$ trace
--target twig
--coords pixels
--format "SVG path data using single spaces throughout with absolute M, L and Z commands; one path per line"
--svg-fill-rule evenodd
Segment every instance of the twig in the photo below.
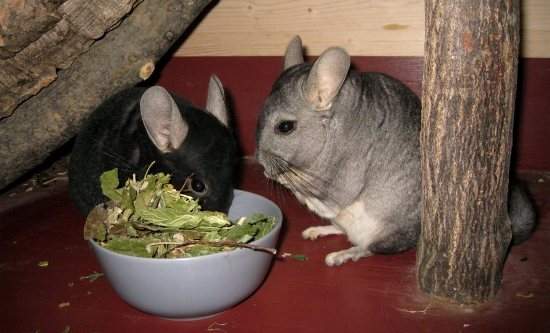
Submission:
M 67 176 L 58 176 L 51 178 L 41 182 L 41 183 L 39 184 L 44 186 L 49 184 L 58 180 L 67 179 Z
M 221 246 L 238 247 L 251 249 L 251 250 L 267 252 L 273 255 L 277 255 L 277 250 L 273 248 L 264 247 L 251 244 L 234 242 L 235 241 L 215 241 L 193 240 L 189 240 L 181 242 L 159 242 L 151 243 L 146 246 L 149 251 L 151 246 L 166 245 L 176 245 L 175 249 L 176 248 L 192 245 L 201 244 L 199 245 Z

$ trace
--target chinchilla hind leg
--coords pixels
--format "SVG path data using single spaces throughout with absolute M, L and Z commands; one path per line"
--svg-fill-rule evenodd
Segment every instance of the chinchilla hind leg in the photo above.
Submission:
M 401 252 L 411 248 L 415 247 L 419 236 L 420 230 L 419 224 L 414 224 L 407 227 L 400 227 L 384 235 L 377 240 L 371 243 L 368 248 L 373 254 L 391 254 Z

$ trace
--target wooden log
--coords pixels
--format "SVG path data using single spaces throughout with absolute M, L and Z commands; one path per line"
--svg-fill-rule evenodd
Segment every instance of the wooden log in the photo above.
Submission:
M 59 72 L 58 79 L 34 97 L 21 104 L 13 115 L 0 121 L 0 189 L 5 187 L 29 170 L 44 161 L 50 153 L 65 143 L 77 133 L 84 118 L 106 98 L 149 77 L 157 60 L 168 50 L 203 9 L 209 4 L 211 0 L 143 0 L 119 26 L 93 45 L 87 52 L 78 57 L 70 67 Z
M 420 288 L 428 294 L 463 304 L 484 302 L 495 296 L 501 284 L 502 272 L 511 237 L 511 228 L 507 213 L 507 197 L 518 57 L 520 17 L 518 0 L 493 1 L 449 0 L 426 0 L 426 32 L 421 141 L 422 149 L 423 205 L 421 236 L 417 252 L 417 277 Z
M 0 3 L 0 59 L 5 59 L 11 57 L 34 41 L 40 38 L 43 33 L 49 30 L 63 18 L 57 10 L 64 1 L 51 1 L 41 2 L 33 0 L 5 0 Z
M 130 12 L 139 1 L 135 0 L 71 0 L 61 1 L 7 0 L 0 5 L 0 93 L 0 119 L 11 115 L 18 105 L 33 96 L 56 79 L 58 70 L 67 68 L 77 56 L 88 50 L 91 45 L 119 23 L 122 18 Z

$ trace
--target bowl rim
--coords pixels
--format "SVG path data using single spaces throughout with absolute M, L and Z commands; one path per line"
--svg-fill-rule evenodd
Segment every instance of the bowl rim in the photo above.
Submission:
M 105 253 L 108 253 L 116 257 L 127 258 L 129 260 L 164 263 L 169 262 L 188 262 L 200 260 L 209 260 L 207 258 L 212 258 L 236 255 L 237 254 L 243 251 L 255 251 L 244 248 L 236 248 L 233 250 L 192 257 L 176 258 L 150 258 L 134 256 L 120 253 L 111 250 L 103 247 L 94 240 L 91 239 L 87 241 L 96 249 Z M 280 231 L 283 221 L 283 215 L 280 207 L 271 200 L 257 193 L 239 189 L 234 189 L 234 193 L 244 193 L 256 196 L 271 203 L 277 209 L 276 223 L 273 228 L 266 234 L 262 237 L 248 244 L 257 245 L 258 242 Z

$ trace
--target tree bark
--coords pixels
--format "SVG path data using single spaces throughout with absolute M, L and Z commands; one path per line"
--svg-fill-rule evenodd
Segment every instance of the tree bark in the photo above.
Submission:
M 0 119 L 11 115 L 13 111 L 19 104 L 35 95 L 57 78 L 57 70 L 67 68 L 82 53 L 88 50 L 91 45 L 119 23 L 134 7 L 140 1 L 136 0 L 62 0 L 48 1 L 26 0 L 4 0 L 0 5 Z
M 495 296 L 500 286 L 505 258 L 511 238 L 511 227 L 507 212 L 507 199 L 509 166 L 511 151 L 519 40 L 519 0 L 426 0 L 426 31 L 421 141 L 422 149 L 421 159 L 423 188 L 422 226 L 417 255 L 417 278 L 420 288 L 428 294 L 463 304 L 484 302 Z
M 109 32 L 85 53 L 78 57 L 70 67 L 59 72 L 56 80 L 37 95 L 21 104 L 10 117 L 0 120 L 0 189 L 4 188 L 20 176 L 45 160 L 50 153 L 65 143 L 77 133 L 84 118 L 108 97 L 149 77 L 154 68 L 155 62 L 167 51 L 211 0 L 144 0 L 117 28 Z

